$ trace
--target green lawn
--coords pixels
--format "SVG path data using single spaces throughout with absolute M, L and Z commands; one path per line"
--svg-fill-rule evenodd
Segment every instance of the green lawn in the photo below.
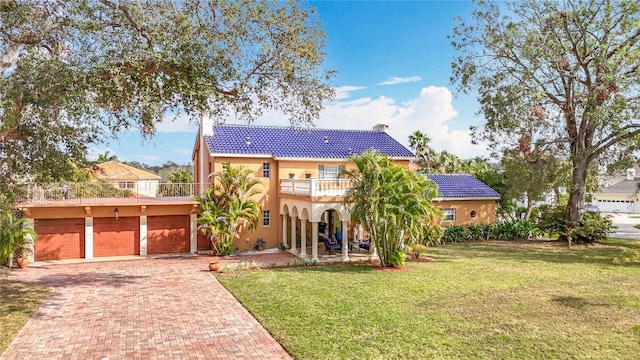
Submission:
M 640 352 L 640 264 L 616 265 L 612 260 L 636 249 L 634 242 L 612 240 L 603 245 L 565 247 L 557 243 L 531 242 L 492 242 L 452 245 L 430 249 L 429 255 L 438 260 L 434 262 L 410 262 L 405 270 L 388 272 L 362 265 L 310 267 L 231 273 L 219 276 L 220 281 L 233 293 L 296 359 L 633 359 L 637 359 Z
M 0 355 L 4 352 L 7 347 L 22 328 L 34 311 L 38 308 L 40 304 L 51 290 L 43 286 L 12 281 L 8 280 L 6 274 L 0 273 Z

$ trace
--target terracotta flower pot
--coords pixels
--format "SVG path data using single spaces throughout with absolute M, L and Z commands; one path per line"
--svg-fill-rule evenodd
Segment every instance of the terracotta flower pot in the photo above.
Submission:
M 18 264 L 19 268 L 23 269 L 27 267 L 29 262 L 27 258 L 24 258 L 20 257 L 22 258 L 17 258 L 16 260 Z
M 220 265 L 218 261 L 216 260 L 214 260 L 210 262 L 209 267 L 210 271 L 214 272 L 218 272 L 220 268 Z

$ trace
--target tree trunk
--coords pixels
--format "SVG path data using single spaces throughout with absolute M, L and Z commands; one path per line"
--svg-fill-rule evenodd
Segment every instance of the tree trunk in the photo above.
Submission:
M 527 194 L 527 204 L 524 219 L 529 220 L 531 216 L 532 211 L 535 203 L 534 199 L 533 201 Z
M 566 220 L 571 223 L 578 223 L 582 218 L 582 213 L 581 211 L 584 207 L 584 200 L 586 193 L 586 183 L 588 164 L 586 160 L 575 158 L 573 160 L 573 169 L 572 180 L 569 192 L 569 197 L 566 212 Z

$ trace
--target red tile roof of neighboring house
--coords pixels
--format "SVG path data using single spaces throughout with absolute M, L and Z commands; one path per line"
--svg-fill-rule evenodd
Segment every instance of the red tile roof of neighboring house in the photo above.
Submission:
M 111 161 L 96 165 L 97 169 L 92 171 L 93 175 L 100 180 L 132 180 L 136 181 L 145 180 L 160 180 L 161 176 L 115 161 Z

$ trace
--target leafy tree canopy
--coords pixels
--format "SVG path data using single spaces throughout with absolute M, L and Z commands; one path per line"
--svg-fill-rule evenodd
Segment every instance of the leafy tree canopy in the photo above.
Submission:
M 22 181 L 49 181 L 69 177 L 73 164 L 84 163 L 88 145 L 102 140 L 106 135 L 127 129 L 138 129 L 146 136 L 153 136 L 156 124 L 168 113 L 185 113 L 194 118 L 204 111 L 222 122 L 229 117 L 251 120 L 266 110 L 280 110 L 289 116 L 293 125 L 308 125 L 319 114 L 323 101 L 334 95 L 328 83 L 333 73 L 322 68 L 324 35 L 313 14 L 294 1 L 185 0 L 181 1 L 70 0 L 66 1 L 0 0 L 0 170 L 0 186 L 5 193 L 11 183 Z
M 461 19 L 452 36 L 452 44 L 458 53 L 452 64 L 454 75 L 452 80 L 465 92 L 477 92 L 482 112 L 486 121 L 483 127 L 476 129 L 476 135 L 488 141 L 498 151 L 513 147 L 524 137 L 539 147 L 549 147 L 553 153 L 566 155 L 571 165 L 571 176 L 566 218 L 573 223 L 579 221 L 584 204 L 585 186 L 589 165 L 598 159 L 608 161 L 627 157 L 640 147 L 640 122 L 638 116 L 640 109 L 640 7 L 636 1 L 585 0 L 549 1 L 525 0 L 502 3 L 499 8 L 494 2 L 477 1 L 470 19 Z

